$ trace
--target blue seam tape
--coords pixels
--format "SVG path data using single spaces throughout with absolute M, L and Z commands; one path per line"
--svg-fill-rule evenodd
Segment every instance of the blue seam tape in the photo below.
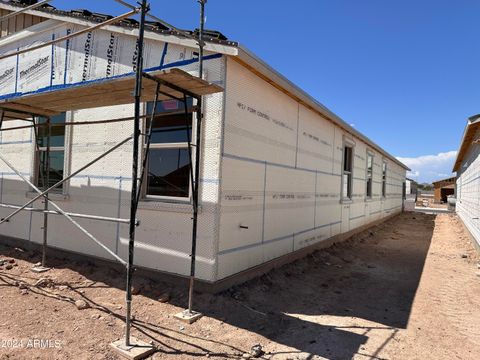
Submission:
M 51 63 L 50 80 L 50 86 L 54 85 L 53 84 L 54 72 L 55 72 L 54 67 L 54 62 L 55 46 L 56 45 L 52 44 L 51 49 Z M 52 36 L 52 40 L 55 40 L 55 35 L 53 32 Z
M 341 176 L 340 174 L 336 174 L 323 171 L 304 168 L 295 167 L 291 165 L 270 162 L 262 160 L 259 160 L 241 156 L 234 155 L 232 154 L 224 153 L 223 156 L 231 159 L 249 162 L 261 164 L 267 163 L 268 165 L 285 168 L 289 169 L 293 169 L 306 172 L 322 174 L 334 176 Z
M 126 77 L 134 75 L 134 72 L 113 76 L 107 79 L 106 78 L 90 80 L 76 83 L 68 84 L 55 85 L 43 88 L 33 91 L 22 93 L 17 91 L 17 88 L 15 93 L 3 95 L 0 96 L 0 100 L 4 100 L 17 97 L 29 95 L 38 94 L 55 90 L 68 89 L 74 87 L 86 85 L 103 82 Z M 188 65 L 193 63 L 198 62 L 198 59 L 190 59 L 176 62 L 161 66 L 150 68 L 143 70 L 146 72 L 150 72 L 164 69 L 168 68 L 177 67 Z M 212 54 L 214 55 L 205 56 L 203 60 L 207 60 L 215 59 L 219 58 L 223 56 L 222 54 Z M 18 71 L 18 65 L 17 67 L 17 73 Z
M 161 56 L 160 67 L 163 67 L 168 48 L 168 43 L 164 43 L 164 46 L 163 51 Z
M 65 85 L 67 81 L 68 65 L 68 55 L 69 51 L 70 39 L 67 39 L 66 44 L 65 60 L 64 77 L 64 83 Z M 69 35 L 71 31 L 70 29 L 67 29 L 66 34 Z
M 17 54 L 16 59 L 16 72 L 15 89 L 15 93 L 19 92 L 18 91 L 18 85 L 19 69 L 19 54 Z M 17 53 L 19 50 L 19 46 L 17 49 Z

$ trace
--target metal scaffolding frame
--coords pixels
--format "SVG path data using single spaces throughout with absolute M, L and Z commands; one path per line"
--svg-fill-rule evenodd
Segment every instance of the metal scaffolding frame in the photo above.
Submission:
M 10 13 L 1 17 L 0 20 L 0 22 L 2 22 L 9 19 L 10 18 L 16 17 L 16 16 L 26 12 L 26 11 L 33 10 L 46 4 L 52 1 L 53 0 L 44 0 L 37 3 L 35 3 L 22 9 L 15 12 Z
M 96 30 L 136 14 L 140 14 L 138 33 L 138 56 L 136 60 L 134 97 L 134 116 L 130 117 L 104 120 L 77 122 L 66 122 L 59 124 L 52 124 L 50 116 L 20 109 L 0 108 L 0 132 L 22 129 L 32 128 L 38 154 L 38 129 L 43 128 L 43 137 L 46 129 L 46 150 L 44 166 L 40 166 L 40 174 L 45 191 L 40 189 L 17 169 L 5 156 L 0 153 L 0 160 L 38 194 L 22 206 L 11 204 L 0 204 L 0 208 L 15 209 L 12 213 L 0 220 L 0 225 L 9 221 L 14 216 L 23 211 L 43 213 L 42 267 L 47 267 L 48 227 L 49 215 L 59 215 L 65 218 L 126 268 L 126 312 L 125 347 L 131 347 L 131 329 L 132 283 L 134 268 L 135 230 L 139 223 L 136 216 L 141 194 L 149 154 L 153 123 L 160 94 L 179 101 L 183 101 L 190 163 L 189 171 L 192 194 L 192 247 L 191 254 L 188 309 L 184 313 L 193 314 L 193 289 L 195 277 L 196 247 L 197 238 L 199 179 L 200 167 L 202 112 L 202 96 L 191 92 L 186 89 L 143 72 L 144 40 L 146 17 L 149 17 L 166 25 L 179 32 L 184 36 L 198 41 L 199 51 L 199 79 L 203 79 L 203 56 L 204 8 L 207 0 L 198 0 L 201 6 L 200 17 L 200 30 L 198 38 L 191 34 L 178 29 L 150 14 L 150 7 L 147 0 L 141 0 L 136 7 L 122 0 L 113 0 L 131 9 L 129 12 L 60 38 L 26 49 L 19 50 L 0 56 L 0 60 L 61 42 L 90 31 Z M 132 171 L 132 182 L 130 204 L 130 215 L 128 219 L 66 212 L 50 198 L 49 194 L 67 181 L 132 140 L 133 140 Z M 52 127 L 100 124 L 132 120 L 134 124 L 134 131 L 132 135 L 121 141 L 82 167 L 56 183 L 50 186 L 50 174 L 51 131 Z M 129 224 L 128 261 L 124 260 L 106 246 L 75 220 L 74 218 Z M 142 93 L 142 80 L 157 82 L 151 114 L 141 115 Z M 192 144 L 189 130 L 187 96 L 196 99 L 196 143 Z M 19 120 L 31 121 L 31 125 L 21 126 L 3 129 L 4 119 L 12 117 L 12 113 L 21 116 Z M 4 20 L 26 12 L 52 0 L 46 0 L 11 13 L 0 19 Z M 139 146 L 141 137 L 146 146 L 142 164 L 139 168 Z M 150 118 L 148 130 L 142 135 L 141 131 L 141 121 Z M 41 198 L 45 201 L 43 209 L 30 207 L 33 203 Z M 183 95 L 179 98 L 161 90 L 165 87 Z M 43 124 L 38 121 L 40 117 L 47 118 Z M 192 147 L 195 147 L 195 159 L 192 154 Z M 56 210 L 51 210 L 50 205 Z

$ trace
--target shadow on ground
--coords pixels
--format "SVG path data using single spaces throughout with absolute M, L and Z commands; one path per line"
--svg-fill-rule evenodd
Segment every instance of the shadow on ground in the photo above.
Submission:
M 261 277 L 217 295 L 195 294 L 195 308 L 206 315 L 223 321 L 229 324 L 258 334 L 280 344 L 297 349 L 302 352 L 331 359 L 350 359 L 368 339 L 368 332 L 374 328 L 390 329 L 394 335 L 398 328 L 406 328 L 432 237 L 435 215 L 404 214 L 364 232 L 345 242 L 314 253 L 303 259 L 275 270 Z M 68 268 L 83 275 L 94 283 L 101 283 L 108 287 L 124 288 L 124 273 L 119 268 L 99 262 L 71 261 L 66 257 L 50 258 L 50 265 L 57 268 Z M 150 338 L 160 344 L 161 352 L 172 355 L 186 353 L 182 349 L 182 341 L 169 335 L 161 325 L 135 321 L 136 328 Z M 158 288 L 164 289 L 169 286 L 172 297 L 170 303 L 180 307 L 186 307 L 186 287 L 155 283 L 145 278 L 137 279 L 137 287 L 143 287 L 142 294 L 153 299 L 158 298 Z M 351 327 L 340 328 L 317 323 L 314 318 L 323 315 L 360 318 L 376 323 L 371 327 L 363 327 L 354 332 Z M 40 253 L 33 251 L 13 254 L 12 248 L 0 245 L 0 254 L 34 262 L 39 261 Z M 187 355 L 202 357 L 208 350 L 192 343 L 194 350 Z M 227 358 L 241 350 L 227 344 L 222 344 L 231 347 L 232 354 L 216 354 Z M 112 309 L 101 309 L 121 318 L 122 314 Z M 370 359 L 375 358 L 380 349 L 370 355 Z M 177 341 L 179 346 L 171 346 L 172 341 Z M 85 299 L 95 305 L 95 299 Z

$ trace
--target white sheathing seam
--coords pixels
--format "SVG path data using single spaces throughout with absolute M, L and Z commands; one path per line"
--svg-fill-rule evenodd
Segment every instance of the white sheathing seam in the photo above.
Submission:
M 220 239 L 218 263 L 218 277 L 223 278 L 275 258 L 369 223 L 400 211 L 402 206 L 402 185 L 405 180 L 405 170 L 388 159 L 387 186 L 387 197 L 382 199 L 381 153 L 374 151 L 373 198 L 365 202 L 366 186 L 366 156 L 367 146 L 363 141 L 348 134 L 339 127 L 303 106 L 233 60 L 228 58 L 225 127 L 225 142 L 222 166 Z M 341 175 L 344 137 L 355 144 L 353 170 L 352 202 L 346 204 L 340 203 Z

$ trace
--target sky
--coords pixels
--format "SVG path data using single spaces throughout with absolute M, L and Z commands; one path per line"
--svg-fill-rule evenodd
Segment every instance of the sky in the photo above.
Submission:
M 208 0 L 206 11 L 208 29 L 218 30 L 250 50 L 391 154 L 397 157 L 413 170 L 407 175 L 423 183 L 449 176 L 468 116 L 480 113 L 480 88 L 477 84 L 480 74 L 480 48 L 478 44 L 480 0 L 303 0 L 299 1 L 273 0 Z M 152 13 L 178 27 L 191 29 L 199 26 L 199 6 L 196 0 L 152 0 Z M 82 8 L 113 14 L 125 13 L 125 8 L 111 0 L 82 0 L 78 1 L 54 0 L 51 4 L 61 9 Z

